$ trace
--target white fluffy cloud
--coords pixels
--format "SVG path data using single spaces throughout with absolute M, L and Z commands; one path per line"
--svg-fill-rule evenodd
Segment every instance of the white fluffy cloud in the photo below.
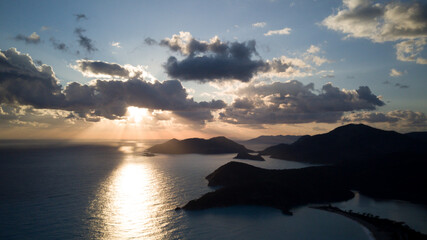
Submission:
M 403 75 L 403 72 L 397 70 L 393 68 L 393 69 L 390 70 L 389 76 L 394 77 L 398 77 Z
M 266 26 L 267 25 L 266 22 L 259 22 L 252 24 L 253 27 L 258 28 L 262 28 Z
M 397 59 L 401 61 L 410 62 L 415 62 L 419 64 L 427 64 L 427 59 L 420 57 L 420 53 L 423 51 L 424 47 L 427 43 L 427 38 L 422 38 L 424 39 L 410 40 L 403 41 L 395 45 L 396 51 Z
M 343 0 L 343 5 L 336 13 L 329 16 L 322 21 L 323 25 L 330 29 L 344 33 L 347 38 L 367 38 L 374 42 L 399 41 L 403 41 L 396 45 L 397 53 L 397 59 L 404 61 L 413 61 L 422 64 L 427 62 L 425 58 L 416 57 L 422 51 L 422 47 L 426 44 L 427 32 L 427 6 L 417 2 L 412 2 L 406 3 L 394 1 L 383 3 L 375 3 L 369 0 Z
M 280 35 L 289 35 L 292 29 L 287 27 L 284 28 L 279 30 L 271 30 L 264 34 L 265 36 Z

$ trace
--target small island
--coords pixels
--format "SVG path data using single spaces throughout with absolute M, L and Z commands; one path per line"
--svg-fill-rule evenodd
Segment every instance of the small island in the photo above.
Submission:
M 261 154 L 254 155 L 244 152 L 240 152 L 242 153 L 238 153 L 234 158 L 235 159 L 250 160 L 259 161 L 265 161 L 265 160 L 261 155 Z
M 155 145 L 145 150 L 152 153 L 175 154 L 190 154 L 194 153 L 199 154 L 215 154 L 238 153 L 243 153 L 254 152 L 248 149 L 244 146 L 224 137 L 220 137 L 215 137 L 210 139 L 192 138 L 182 140 L 172 139 L 164 143 Z
M 153 153 L 149 152 L 143 152 L 142 156 L 148 157 L 152 157 L 157 156 Z

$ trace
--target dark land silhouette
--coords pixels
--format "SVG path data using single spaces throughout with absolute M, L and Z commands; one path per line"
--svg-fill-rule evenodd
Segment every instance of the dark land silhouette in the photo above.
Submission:
M 199 138 L 191 138 L 182 140 L 172 139 L 164 143 L 155 145 L 147 149 L 148 152 L 154 153 L 177 154 L 188 154 L 192 153 L 203 154 L 213 154 L 236 153 L 243 153 L 254 152 L 248 149 L 244 146 L 224 137 L 215 137 L 207 140 Z
M 414 153 L 418 153 L 422 151 L 425 145 L 422 140 L 418 140 L 424 136 L 419 136 L 415 133 L 406 135 L 398 133 L 394 131 L 385 131 L 361 124 L 349 124 L 335 129 L 327 133 L 311 136 L 303 136 L 295 142 L 291 144 L 281 144 L 267 148 L 260 152 L 263 155 L 269 155 L 273 158 L 305 162 L 327 164 L 342 164 L 365 160 L 383 156 L 387 154 L 407 152 Z
M 303 136 L 293 135 L 276 135 L 272 136 L 268 135 L 264 135 L 251 139 L 243 141 L 241 141 L 239 142 L 245 145 L 248 144 L 266 144 L 273 145 L 282 143 L 289 144 L 293 143 Z
M 427 235 L 423 234 L 412 229 L 406 225 L 402 222 L 398 222 L 387 219 L 381 218 L 368 213 L 357 213 L 350 210 L 348 211 L 344 211 L 338 208 L 328 205 L 330 206 L 324 206 L 312 207 L 312 208 L 330 212 L 338 214 L 344 216 L 353 220 L 357 222 L 367 228 L 377 240 L 399 240 L 403 239 L 418 240 L 427 240 Z
M 261 161 L 265 161 L 265 160 L 261 155 L 261 154 L 254 155 L 244 152 L 240 152 L 242 153 L 238 153 L 234 158 L 235 159 L 250 160 Z
M 273 156 L 298 161 L 305 161 L 328 164 L 324 166 L 309 167 L 300 169 L 278 170 L 268 170 L 237 162 L 231 162 L 222 166 L 206 177 L 209 182 L 209 186 L 223 186 L 222 188 L 204 195 L 198 199 L 190 201 L 182 208 L 191 210 L 238 205 L 256 205 L 269 206 L 279 209 L 288 214 L 293 207 L 315 203 L 327 203 L 346 200 L 353 197 L 352 189 L 368 196 L 385 199 L 399 199 L 427 205 L 427 175 L 425 171 L 427 167 L 427 152 L 422 141 L 410 136 L 390 131 L 385 131 L 367 126 L 350 124 L 336 129 L 328 133 L 309 137 L 304 137 L 290 145 L 279 145 L 262 152 L 266 155 L 267 151 Z

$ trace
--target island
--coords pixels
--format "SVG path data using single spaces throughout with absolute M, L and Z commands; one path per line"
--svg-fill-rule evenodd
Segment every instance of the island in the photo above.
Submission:
M 188 154 L 192 153 L 201 154 L 214 154 L 237 153 L 248 153 L 253 151 L 248 149 L 244 146 L 224 137 L 220 136 L 221 137 L 215 137 L 210 139 L 192 138 L 182 140 L 172 139 L 164 143 L 155 145 L 151 147 L 145 151 L 153 153 L 174 154 Z
M 262 154 L 253 155 L 246 152 L 243 152 L 239 153 L 233 158 L 236 159 L 248 160 L 261 161 L 265 161 L 265 159 L 260 155 Z

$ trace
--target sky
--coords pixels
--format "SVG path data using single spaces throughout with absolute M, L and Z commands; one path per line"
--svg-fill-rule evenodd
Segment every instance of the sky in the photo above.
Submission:
M 322 133 L 347 123 L 363 123 L 376 127 L 400 132 L 427 131 L 427 5 L 424 1 L 314 0 L 293 1 L 289 0 L 147 1 L 41 1 L 5 0 L 0 2 L 0 133 L 1 139 L 42 139 L 49 138 L 72 139 L 154 139 L 225 136 L 233 138 L 246 139 L 263 135 L 297 135 Z

